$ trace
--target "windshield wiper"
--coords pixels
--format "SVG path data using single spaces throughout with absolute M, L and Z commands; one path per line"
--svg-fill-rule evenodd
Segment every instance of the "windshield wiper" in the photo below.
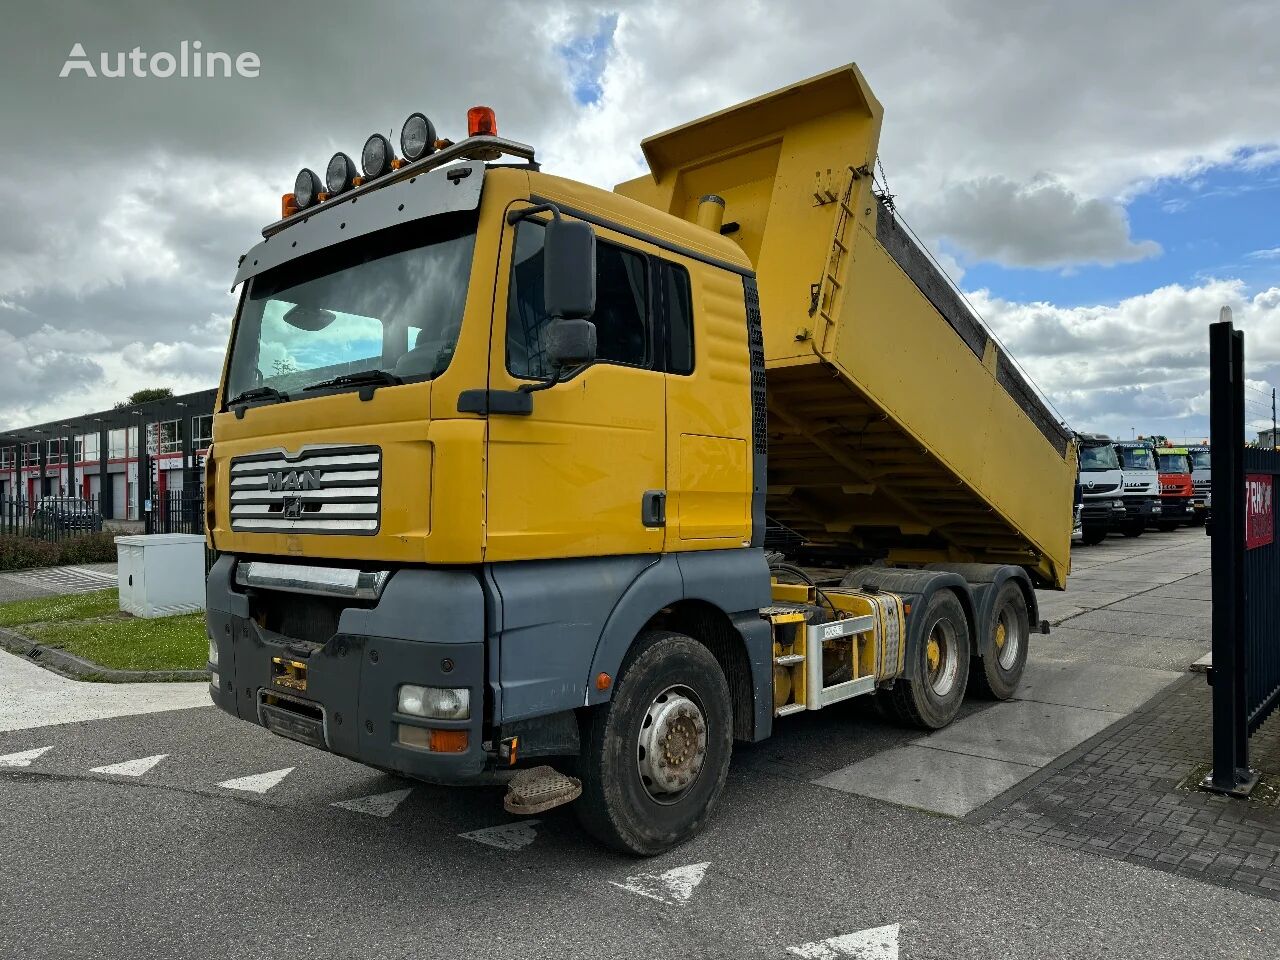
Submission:
M 238 404 L 255 400 L 271 398 L 283 402 L 289 399 L 288 395 L 271 386 L 258 386 L 244 391 L 228 401 L 226 406 L 232 406 Z
M 360 391 L 360 398 L 365 401 L 371 398 L 375 389 L 380 386 L 398 385 L 404 383 L 400 377 L 380 369 L 374 369 L 337 376 L 331 379 L 312 384 L 303 388 L 304 392 L 344 386 L 364 386 L 373 388 Z

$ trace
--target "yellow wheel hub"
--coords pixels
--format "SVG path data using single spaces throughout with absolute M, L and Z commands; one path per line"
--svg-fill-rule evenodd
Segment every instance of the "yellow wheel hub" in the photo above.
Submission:
M 940 646 L 936 639 L 930 639 L 928 643 L 926 652 L 928 664 L 930 670 L 936 670 L 939 666 L 941 658 L 941 653 Z
M 997 648 L 1001 650 L 1004 646 L 1006 641 L 1006 625 L 1002 622 L 997 625 L 996 629 L 994 641 Z

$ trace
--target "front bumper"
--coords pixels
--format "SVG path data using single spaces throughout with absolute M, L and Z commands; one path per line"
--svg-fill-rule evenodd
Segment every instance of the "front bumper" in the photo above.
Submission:
M 282 735 L 403 776 L 438 783 L 464 783 L 479 780 L 494 759 L 483 747 L 485 688 L 484 603 L 480 586 L 473 573 L 453 570 L 402 569 L 391 576 L 377 602 L 341 609 L 337 632 L 320 642 L 274 633 L 255 620 L 256 594 L 233 583 L 235 558 L 223 554 L 209 574 L 207 590 L 207 627 L 218 652 L 218 664 L 209 664 L 217 679 L 211 686 L 211 698 L 223 711 Z M 469 689 L 471 709 L 467 720 L 427 719 L 398 713 L 398 686 L 405 684 Z M 466 731 L 467 741 L 464 749 L 436 752 L 402 742 L 402 728 Z M 283 672 L 277 661 L 305 664 L 305 687 Z M 318 602 L 314 597 L 290 593 L 287 601 L 301 605 Z
M 1092 502 L 1086 499 L 1083 504 L 1081 511 L 1081 521 L 1084 525 L 1107 524 L 1117 523 L 1124 520 L 1126 514 L 1125 506 L 1114 498 L 1108 498 Z
M 1161 497 L 1162 518 L 1166 519 L 1173 518 L 1183 518 L 1190 516 L 1192 508 L 1191 503 L 1191 498 L 1186 496 L 1170 497 Z
M 1159 519 L 1162 515 L 1162 505 L 1160 500 L 1152 496 L 1126 496 L 1124 500 L 1125 506 L 1125 519 L 1129 521 L 1139 520 L 1144 521 Z

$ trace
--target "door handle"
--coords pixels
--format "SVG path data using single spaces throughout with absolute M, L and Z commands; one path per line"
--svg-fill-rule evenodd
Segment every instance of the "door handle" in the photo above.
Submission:
M 646 528 L 665 527 L 666 523 L 666 501 L 667 495 L 665 490 L 648 490 L 642 495 L 642 523 Z

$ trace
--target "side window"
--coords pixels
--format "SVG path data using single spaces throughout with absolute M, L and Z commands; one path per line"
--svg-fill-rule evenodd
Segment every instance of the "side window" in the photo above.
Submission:
M 653 368 L 648 303 L 647 257 L 601 240 L 597 245 L 597 290 L 596 311 L 591 319 L 597 325 L 598 361 L 648 368 Z M 507 368 L 513 376 L 529 378 L 548 378 L 554 373 L 545 355 L 543 335 L 549 320 L 543 309 L 543 226 L 526 220 L 517 226 L 507 313 Z
M 671 373 L 684 375 L 691 374 L 694 368 L 694 327 L 690 278 L 687 270 L 681 265 L 663 262 L 660 266 L 660 280 L 666 341 L 665 369 Z

